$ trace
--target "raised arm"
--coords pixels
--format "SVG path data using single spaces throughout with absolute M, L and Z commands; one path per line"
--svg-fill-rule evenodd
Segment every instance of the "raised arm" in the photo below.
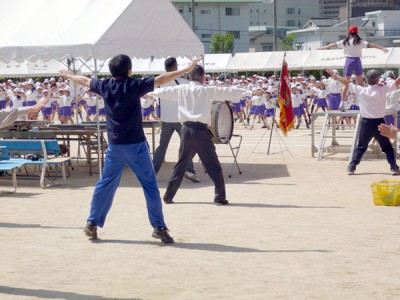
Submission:
M 335 73 L 330 69 L 326 69 L 326 72 L 334 79 L 340 82 L 342 85 L 347 86 L 350 84 L 350 81 L 347 80 L 336 73 Z
M 190 65 L 183 69 L 169 72 L 163 74 L 156 77 L 155 76 L 154 87 L 155 88 L 170 82 L 177 78 L 178 78 L 194 69 L 194 68 L 201 59 L 202 58 L 197 58 L 199 59 L 194 60 Z
M 315 49 L 318 50 L 323 50 L 333 48 L 337 48 L 337 47 L 336 43 L 333 43 L 326 45 L 322 47 Z
M 373 48 L 378 49 L 384 52 L 385 53 L 389 53 L 389 50 L 386 48 L 380 46 L 376 44 L 370 43 L 368 43 L 368 48 Z
M 71 72 L 64 69 L 59 71 L 60 75 L 61 76 L 69 80 L 71 80 L 78 84 L 79 85 L 87 87 L 90 87 L 90 83 L 91 79 L 85 76 L 77 75 L 72 74 Z

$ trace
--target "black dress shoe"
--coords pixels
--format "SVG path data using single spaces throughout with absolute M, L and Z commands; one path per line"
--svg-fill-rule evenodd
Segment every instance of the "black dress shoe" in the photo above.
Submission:
M 215 199 L 214 202 L 215 204 L 220 205 L 227 205 L 229 204 L 228 200 L 224 199 Z
M 172 204 L 175 202 L 171 199 L 167 199 L 165 198 L 162 200 L 166 203 L 164 204 Z

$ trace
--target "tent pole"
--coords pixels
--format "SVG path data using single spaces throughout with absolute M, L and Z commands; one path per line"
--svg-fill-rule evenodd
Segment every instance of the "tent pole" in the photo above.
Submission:
M 79 122 L 79 118 L 78 114 L 79 110 L 78 111 L 79 103 L 79 102 L 77 98 L 77 85 L 74 80 L 73 83 L 74 92 L 75 106 L 75 112 L 76 124 L 80 123 Z M 75 59 L 73 58 L 71 58 L 72 68 L 72 72 L 75 76 L 77 73 L 77 72 L 75 64 Z
M 100 178 L 102 175 L 102 163 L 101 156 L 102 151 L 100 129 L 99 110 L 99 97 L 96 93 L 96 110 L 97 130 L 97 138 L 98 156 L 99 176 Z M 94 76 L 96 80 L 98 77 L 98 72 L 97 59 L 96 57 L 92 57 L 94 58 Z

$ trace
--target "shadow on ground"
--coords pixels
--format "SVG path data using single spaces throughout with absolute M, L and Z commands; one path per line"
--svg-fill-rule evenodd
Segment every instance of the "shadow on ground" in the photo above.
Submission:
M 87 300 L 95 300 L 99 299 L 114 300 L 112 299 L 119 300 L 135 300 L 135 299 L 139 300 L 139 298 L 118 298 L 112 297 L 112 298 L 95 295 L 88 295 L 71 292 L 55 291 L 53 290 L 39 289 L 19 288 L 3 286 L 0 286 L 0 295 L 2 294 L 18 296 L 22 296 L 52 299 L 64 299 Z

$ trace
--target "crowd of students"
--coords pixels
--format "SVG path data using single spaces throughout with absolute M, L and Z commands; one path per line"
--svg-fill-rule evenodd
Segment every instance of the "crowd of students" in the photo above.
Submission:
M 14 82 L 10 79 L 0 84 L 0 108 L 33 106 L 46 96 L 50 99 L 40 113 L 31 113 L 26 117 L 31 120 L 37 120 L 40 116 L 50 124 L 56 121 L 63 123 L 74 123 L 77 118 L 74 114 L 78 113 L 78 121 L 96 121 L 96 95 L 88 88 L 81 88 L 74 92 L 68 81 L 60 77 L 47 79 L 42 82 L 35 82 L 31 79 L 19 82 Z M 273 120 L 278 124 L 279 114 L 276 114 L 279 80 L 275 75 L 269 76 L 252 75 L 247 77 L 243 75 L 238 77 L 222 81 L 207 74 L 206 84 L 217 86 L 232 86 L 246 89 L 252 92 L 252 96 L 230 101 L 235 121 L 245 127 L 251 130 L 255 128 L 256 124 L 261 123 L 261 128 L 270 129 Z M 348 93 L 346 99 L 342 99 L 342 88 L 338 81 L 330 77 L 323 77 L 319 81 L 313 76 L 296 75 L 288 78 L 288 83 L 291 89 L 292 106 L 295 117 L 296 129 L 300 128 L 304 123 L 308 129 L 311 121 L 311 113 L 321 110 L 359 110 L 357 97 L 352 93 Z M 159 119 L 159 101 L 150 97 L 142 97 L 141 100 L 143 120 Z M 105 112 L 104 101 L 100 96 L 99 101 L 99 117 L 101 121 L 105 121 Z M 354 121 L 349 117 L 344 117 L 339 120 L 343 129 Z M 394 74 L 389 72 L 385 79 L 381 78 L 381 84 L 394 79 Z M 394 123 L 388 116 L 388 123 Z M 355 81 L 354 76 L 350 80 Z M 338 73 L 337 69 L 332 71 Z
M 269 76 L 265 76 L 253 75 L 248 77 L 242 76 L 223 81 L 208 75 L 206 84 L 217 86 L 232 86 L 246 89 L 252 92 L 252 96 L 239 99 L 230 100 L 231 106 L 235 120 L 251 130 L 254 129 L 257 123 L 261 123 L 262 128 L 270 129 L 273 119 L 278 126 L 279 114 L 275 114 L 275 110 L 278 106 L 277 101 L 279 85 L 279 80 L 275 75 Z M 321 109 L 324 111 L 327 109 L 332 110 L 359 110 L 357 98 L 354 94 L 348 93 L 346 100 L 342 100 L 341 94 L 342 88 L 339 82 L 335 80 L 331 77 L 327 78 L 322 76 L 321 80 L 317 80 L 314 76 L 305 76 L 299 75 L 288 78 L 288 84 L 291 89 L 291 95 L 293 111 L 296 118 L 296 127 L 298 130 L 303 122 L 308 129 L 311 121 L 311 113 L 316 112 Z M 158 99 L 154 99 L 155 104 L 148 98 L 142 98 L 143 112 L 143 118 L 148 119 L 150 115 L 154 119 L 158 119 L 159 104 Z M 344 125 L 349 124 L 353 121 L 349 116 L 342 119 Z
M 40 102 L 45 98 L 49 98 L 47 104 L 37 113 L 32 113 L 28 114 L 27 119 L 32 120 L 38 120 L 40 116 L 44 120 L 49 124 L 53 123 L 57 121 L 61 123 L 73 123 L 76 119 L 75 113 L 78 114 L 80 121 L 84 121 L 82 113 L 85 110 L 85 121 L 91 121 L 96 120 L 96 96 L 89 88 L 81 88 L 75 92 L 69 84 L 68 80 L 59 77 L 58 79 L 54 78 L 46 79 L 42 82 L 36 82 L 32 79 L 16 82 L 10 79 L 0 84 L 0 109 L 11 108 L 28 107 L 33 106 Z M 105 120 L 105 108 L 103 99 L 99 97 L 99 116 L 100 120 Z

